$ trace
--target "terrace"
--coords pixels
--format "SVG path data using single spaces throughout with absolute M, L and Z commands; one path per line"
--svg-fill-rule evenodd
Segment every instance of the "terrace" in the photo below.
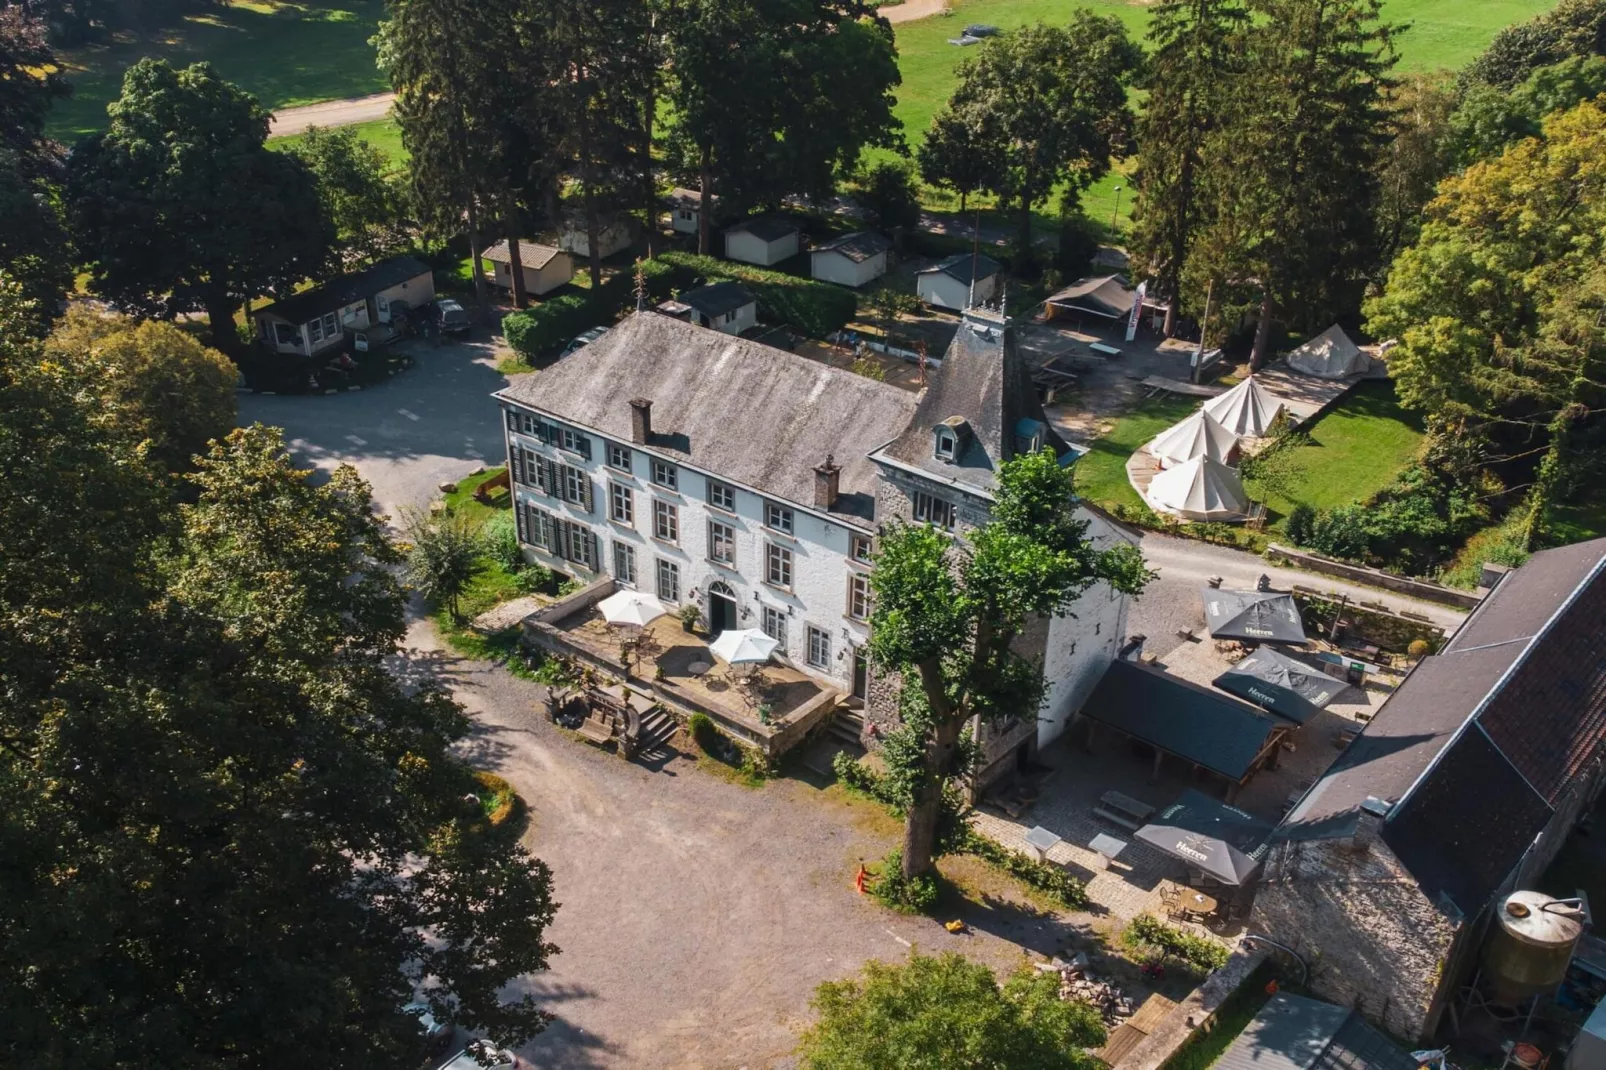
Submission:
M 792 748 L 813 728 L 825 722 L 846 698 L 842 691 L 793 668 L 772 662 L 759 667 L 751 685 L 710 653 L 705 636 L 686 631 L 675 616 L 666 615 L 641 628 L 622 629 L 606 623 L 596 606 L 616 589 L 614 580 L 605 578 L 527 617 L 523 622 L 525 641 L 559 655 L 572 658 L 626 684 L 634 691 L 652 696 L 683 724 L 693 713 L 705 713 L 726 733 L 758 749 L 772 759 Z M 624 641 L 639 635 L 644 641 L 644 657 L 628 660 Z

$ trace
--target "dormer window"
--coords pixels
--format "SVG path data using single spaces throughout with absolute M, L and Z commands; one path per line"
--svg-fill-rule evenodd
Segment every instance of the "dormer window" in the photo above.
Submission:
M 957 437 L 951 428 L 939 426 L 935 431 L 934 455 L 938 460 L 953 464 L 957 454 Z
M 1027 418 L 1018 421 L 1015 428 L 1015 450 L 1017 455 L 1032 455 L 1042 449 L 1045 439 L 1045 426 L 1039 421 Z

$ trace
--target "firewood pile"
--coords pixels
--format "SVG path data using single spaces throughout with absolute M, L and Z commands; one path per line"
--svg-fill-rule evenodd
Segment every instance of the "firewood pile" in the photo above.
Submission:
M 1133 1015 L 1136 1008 L 1132 1000 L 1115 984 L 1095 978 L 1088 971 L 1088 960 L 1084 954 L 1078 954 L 1068 963 L 1056 957 L 1052 962 L 1037 964 L 1037 970 L 1058 972 L 1060 979 L 1060 996 L 1062 1000 L 1086 1002 L 1097 1009 L 1107 1027 L 1112 1029 Z

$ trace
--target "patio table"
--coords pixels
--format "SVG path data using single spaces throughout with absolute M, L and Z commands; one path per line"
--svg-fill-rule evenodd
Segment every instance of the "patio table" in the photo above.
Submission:
M 1190 914 L 1205 916 L 1215 913 L 1219 906 L 1218 901 L 1214 898 L 1202 892 L 1190 887 L 1183 887 L 1179 906 L 1182 910 Z
M 1048 850 L 1057 844 L 1061 842 L 1061 837 L 1049 830 L 1041 826 L 1035 826 L 1027 831 L 1024 837 L 1026 844 L 1036 852 L 1038 861 L 1044 861 Z
M 710 663 L 698 660 L 690 662 L 687 666 L 687 672 L 693 676 L 701 676 L 709 672 L 714 667 Z

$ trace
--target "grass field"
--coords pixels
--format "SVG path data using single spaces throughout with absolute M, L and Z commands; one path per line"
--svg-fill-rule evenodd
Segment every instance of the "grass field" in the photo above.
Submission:
M 378 147 L 396 169 L 405 164 L 407 157 L 401 141 L 400 130 L 393 118 L 388 118 L 355 124 L 351 127 L 364 140 Z M 288 149 L 299 143 L 303 134 L 269 139 L 268 146 L 277 149 Z
M 74 96 L 53 106 L 48 133 L 65 141 L 105 126 L 105 105 L 120 96 L 123 71 L 145 56 L 165 58 L 180 66 L 208 60 L 220 75 L 251 91 L 269 110 L 339 98 L 361 96 L 389 89 L 376 65 L 373 47 L 367 44 L 384 12 L 384 0 L 306 0 L 296 3 L 267 0 L 232 0 L 214 12 L 186 18 L 173 28 L 145 35 L 125 36 L 111 44 L 66 52 L 63 57 L 71 72 Z
M 1076 493 L 1102 505 L 1122 504 L 1136 509 L 1145 506 L 1127 479 L 1125 464 L 1127 458 L 1161 431 L 1189 415 L 1199 404 L 1198 400 L 1174 395 L 1164 394 L 1145 400 L 1119 418 L 1111 432 L 1093 442 L 1089 452 L 1076 461 L 1074 472 Z

